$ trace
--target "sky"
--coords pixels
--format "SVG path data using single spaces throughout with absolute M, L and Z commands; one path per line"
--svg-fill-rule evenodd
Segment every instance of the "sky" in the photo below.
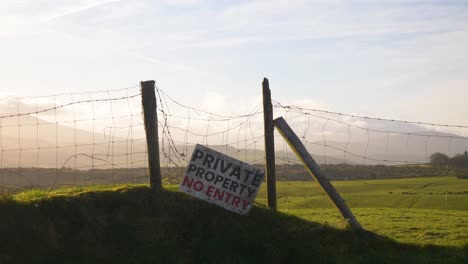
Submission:
M 0 5 L 0 97 L 7 97 L 116 89 L 137 85 L 142 80 L 156 80 L 157 85 L 180 102 L 218 112 L 247 112 L 260 102 L 262 77 L 269 78 L 273 98 L 285 104 L 293 104 L 342 112 L 418 121 L 468 125 L 468 8 L 468 0 L 425 1 L 421 0 L 314 0 L 310 1 L 294 0 L 265 1 L 189 0 L 134 1 L 114 0 L 1 0 Z

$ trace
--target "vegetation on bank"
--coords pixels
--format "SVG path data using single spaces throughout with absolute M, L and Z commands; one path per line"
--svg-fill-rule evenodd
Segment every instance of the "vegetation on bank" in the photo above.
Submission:
M 51 192 L 31 191 L 0 199 L 0 232 L 2 236 L 0 243 L 0 263 L 208 263 L 414 263 L 462 263 L 468 260 L 467 247 L 422 246 L 405 244 L 371 233 L 359 233 L 309 221 L 279 212 L 274 212 L 256 205 L 248 216 L 240 216 L 174 191 L 152 192 L 147 186 L 121 186 L 117 187 L 68 188 Z

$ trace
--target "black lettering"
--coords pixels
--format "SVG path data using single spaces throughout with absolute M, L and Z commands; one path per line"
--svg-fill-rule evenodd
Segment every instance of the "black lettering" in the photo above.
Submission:
M 205 179 L 210 182 L 214 180 L 215 176 L 215 174 L 211 172 L 208 171 L 205 175 Z
M 240 182 L 240 167 L 235 167 L 232 172 L 228 175 L 232 177 L 233 176 L 235 176 Z
M 226 178 L 225 180 L 224 178 L 224 181 L 222 185 L 222 187 L 226 189 L 227 190 L 228 190 L 230 182 L 231 182 L 231 180 Z
M 241 196 L 244 190 L 247 186 L 243 184 L 240 184 L 240 185 L 241 188 L 239 193 Z
M 255 174 L 255 175 L 252 181 L 252 185 L 256 186 L 254 187 L 259 187 L 262 179 L 264 175 L 262 174 Z
M 215 170 L 217 170 L 218 164 L 220 160 L 218 157 L 215 161 L 213 168 Z
M 202 178 L 204 173 L 205 173 L 205 169 L 204 169 L 201 167 L 199 167 L 195 175 L 197 177 L 198 177 Z
M 191 172 L 196 170 L 197 168 L 198 167 L 193 164 L 190 164 L 188 170 L 187 174 L 189 174 Z
M 224 179 L 224 177 L 220 175 L 217 175 L 215 179 L 214 184 L 216 184 L 223 181 Z
M 203 158 L 204 154 L 204 152 L 200 150 L 195 150 L 195 152 L 193 156 L 192 157 L 192 161 L 194 161 L 199 158 Z
M 203 166 L 208 166 L 208 168 L 211 168 L 211 165 L 215 158 L 213 158 L 215 157 L 209 154 L 206 154 L 203 161 Z
M 232 164 L 231 163 L 227 163 L 229 164 L 225 167 L 225 160 L 221 160 L 221 171 L 222 173 L 226 173 L 229 168 L 230 168 Z
M 251 174 L 252 176 L 253 172 L 249 170 L 245 169 L 246 175 L 243 182 L 246 183 L 248 180 L 250 176 Z
M 237 182 L 233 181 L 232 181 L 230 186 L 229 189 L 231 191 L 235 193 L 237 189 L 237 188 L 239 185 Z

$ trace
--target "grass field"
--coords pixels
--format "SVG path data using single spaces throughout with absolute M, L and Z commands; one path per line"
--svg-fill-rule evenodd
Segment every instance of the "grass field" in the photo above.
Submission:
M 401 208 L 455 210 L 468 211 L 468 180 L 454 177 L 422 177 L 418 178 L 377 180 L 353 181 L 337 181 L 332 183 L 351 208 Z M 278 202 L 279 208 L 284 209 L 325 208 L 331 208 L 330 204 L 314 182 L 287 182 L 278 182 L 277 186 Z M 257 199 L 258 203 L 266 203 L 266 185 L 263 185 Z
M 97 186 L 58 189 L 50 192 L 43 190 L 31 190 L 0 198 L 0 230 L 3 239 L 0 243 L 0 263 L 65 263 L 108 263 L 147 263 L 152 262 L 177 263 L 308 263 L 313 258 L 315 263 L 463 263 L 468 260 L 468 181 L 451 177 L 430 177 L 424 178 L 338 182 L 333 183 L 349 205 L 363 226 L 376 235 L 357 235 L 347 229 L 338 214 L 320 192 L 314 182 L 278 182 L 279 214 L 263 208 L 266 201 L 264 185 L 258 196 L 257 205 L 247 217 L 237 215 L 177 192 L 177 185 L 166 185 L 167 191 L 157 195 L 143 185 Z
M 452 246 L 468 245 L 468 180 L 454 177 L 420 177 L 422 178 L 352 181 L 338 181 L 333 183 L 361 223 L 366 229 L 405 243 L 445 245 Z M 281 211 L 311 221 L 328 224 L 338 228 L 343 227 L 344 224 L 339 215 L 314 182 L 279 182 L 277 186 L 278 200 L 278 206 Z M 266 204 L 266 194 L 265 185 L 257 198 L 258 203 Z

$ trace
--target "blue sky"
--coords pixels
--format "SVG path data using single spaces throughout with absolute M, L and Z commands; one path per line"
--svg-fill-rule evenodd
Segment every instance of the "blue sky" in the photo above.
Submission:
M 316 0 L 244 1 L 164 0 L 160 1 L 74 0 L 2 0 L 0 4 L 0 96 L 10 96 L 123 88 L 147 79 L 155 79 L 158 85 L 174 97 L 188 104 L 201 105 L 213 111 L 248 111 L 260 100 L 261 83 L 263 76 L 269 77 L 274 98 L 286 103 L 346 112 L 431 122 L 468 124 L 468 24 L 468 1 L 434 1 L 398 0 L 392 1 Z

